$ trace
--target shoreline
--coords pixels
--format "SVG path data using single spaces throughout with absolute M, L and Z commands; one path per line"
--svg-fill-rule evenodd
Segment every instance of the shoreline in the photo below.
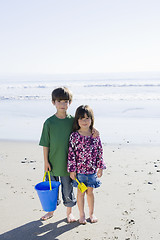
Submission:
M 71 235 L 73 240 L 89 239 L 93 240 L 116 239 L 144 239 L 148 240 L 153 239 L 159 239 L 160 234 L 159 227 L 159 215 L 160 209 L 159 202 L 160 180 L 160 150 L 159 146 L 148 146 L 140 145 L 134 146 L 130 144 L 122 145 L 110 145 L 104 146 L 104 157 L 107 167 L 103 174 L 101 187 L 95 190 L 95 213 L 99 220 L 95 225 L 88 222 L 84 227 L 78 223 L 68 224 L 66 221 L 66 210 L 62 202 L 54 213 L 54 217 L 44 222 L 39 219 L 44 213 L 34 187 L 38 182 L 42 181 L 43 175 L 43 159 L 42 148 L 35 142 L 28 142 L 4 141 L 0 140 L 0 164 L 1 162 L 0 177 L 1 188 L 0 197 L 0 206 L 1 216 L 3 220 L 0 227 L 1 239 L 15 240 L 28 239 L 28 235 L 31 240 L 37 240 L 42 237 L 48 240 L 55 239 L 61 240 L 70 239 Z M 79 218 L 77 205 L 72 209 L 77 220 Z M 87 200 L 85 204 L 86 216 L 88 218 Z
M 75 110 L 79 105 L 83 104 L 87 104 L 91 106 L 94 112 L 95 118 L 95 122 L 94 127 L 99 131 L 102 142 L 114 144 L 115 143 L 124 143 L 128 141 L 131 143 L 159 143 L 160 145 L 160 124 L 159 126 L 160 112 L 156 109 L 160 109 L 160 102 L 153 101 L 149 102 L 133 101 L 101 101 L 97 100 L 89 101 L 78 100 L 73 102 L 69 108 L 68 113 L 74 116 Z M 20 140 L 39 141 L 43 125 L 46 119 L 51 116 L 55 113 L 55 109 L 51 103 L 52 102 L 26 101 L 15 101 L 17 102 L 9 101 L 4 101 L 3 104 L 0 104 L 0 109 L 2 113 L 0 130 L 2 139 Z
M 160 143 L 156 142 L 157 143 L 153 142 L 151 142 L 145 143 L 147 142 L 138 143 L 134 143 L 130 141 L 127 140 L 125 141 L 121 143 L 114 142 L 116 143 L 108 142 L 110 143 L 104 142 L 102 141 L 103 148 L 104 147 L 108 147 L 106 146 L 110 147 L 115 146 L 119 147 L 120 146 L 125 147 L 123 146 L 128 147 L 126 146 L 131 147 L 156 147 L 160 146 Z M 39 140 L 35 140 L 15 139 L 0 139 L 0 143 L 13 143 L 30 144 L 35 144 L 40 147 L 42 147 L 39 144 Z

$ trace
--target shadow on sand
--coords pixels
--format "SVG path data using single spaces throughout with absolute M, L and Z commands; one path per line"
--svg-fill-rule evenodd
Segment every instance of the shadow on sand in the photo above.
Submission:
M 14 229 L 0 235 L 0 240 L 39 240 L 43 239 L 48 240 L 58 240 L 58 237 L 64 233 L 73 229 L 79 226 L 79 224 L 80 223 L 76 222 L 70 224 L 66 224 L 62 226 L 57 226 L 60 224 L 64 222 L 65 223 L 67 222 L 66 218 L 64 219 L 63 219 L 54 223 L 50 223 L 45 225 L 44 226 L 41 220 L 31 222 Z

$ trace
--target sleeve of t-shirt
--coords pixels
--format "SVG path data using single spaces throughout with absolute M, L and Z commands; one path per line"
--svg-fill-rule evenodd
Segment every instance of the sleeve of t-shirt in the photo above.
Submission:
M 49 129 L 49 125 L 47 121 L 46 121 L 43 126 L 42 132 L 39 144 L 41 146 L 49 147 L 50 146 L 49 142 L 50 144 L 50 138 Z

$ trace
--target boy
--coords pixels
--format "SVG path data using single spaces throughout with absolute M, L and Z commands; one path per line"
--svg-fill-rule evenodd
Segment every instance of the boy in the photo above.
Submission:
M 57 182 L 60 176 L 61 181 L 62 195 L 63 203 L 67 208 L 67 221 L 70 223 L 76 221 L 72 213 L 72 208 L 76 203 L 76 199 L 73 192 L 73 188 L 71 183 L 72 181 L 67 170 L 67 159 L 69 140 L 70 135 L 72 131 L 72 127 L 74 118 L 70 115 L 67 114 L 67 110 L 72 101 L 72 95 L 68 88 L 62 87 L 55 89 L 52 93 L 52 103 L 56 108 L 57 112 L 52 116 L 46 120 L 43 126 L 43 129 L 39 145 L 43 146 L 44 162 L 44 169 L 46 172 L 49 170 L 51 174 L 51 180 L 56 180 Z M 54 212 L 49 212 L 40 219 L 46 220 L 52 217 Z

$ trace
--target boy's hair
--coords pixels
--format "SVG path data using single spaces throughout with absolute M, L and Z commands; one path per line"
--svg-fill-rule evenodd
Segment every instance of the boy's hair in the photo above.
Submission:
M 72 99 L 72 94 L 68 88 L 64 87 L 60 87 L 58 88 L 57 88 L 52 91 L 52 101 L 55 102 L 57 100 L 69 100 L 69 103 L 71 103 Z
M 81 119 L 85 117 L 85 113 L 90 119 L 91 117 L 91 123 L 90 127 L 91 131 L 93 129 L 94 121 L 94 117 L 93 110 L 87 105 L 82 105 L 78 107 L 76 111 L 75 116 L 73 127 L 73 131 L 76 131 L 80 129 L 80 127 L 78 123 L 78 119 Z

